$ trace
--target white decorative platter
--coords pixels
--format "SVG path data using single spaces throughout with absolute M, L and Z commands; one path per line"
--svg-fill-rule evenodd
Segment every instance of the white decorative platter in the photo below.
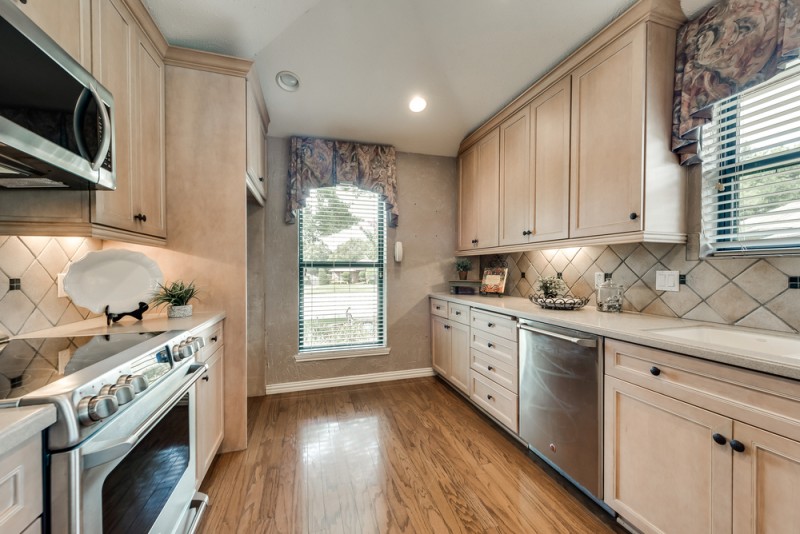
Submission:
M 154 292 L 163 281 L 163 275 L 157 264 L 142 253 L 124 250 L 103 250 L 90 252 L 80 260 L 72 264 L 64 280 L 64 289 L 75 304 L 86 308 L 95 313 L 104 313 L 108 305 L 108 313 L 124 313 L 138 309 L 140 302 L 149 302 Z

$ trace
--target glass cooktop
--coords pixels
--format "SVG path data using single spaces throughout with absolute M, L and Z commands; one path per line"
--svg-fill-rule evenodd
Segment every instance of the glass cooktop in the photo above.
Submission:
M 164 332 L 147 332 L 90 336 L 19 339 L 0 344 L 0 399 L 21 397 L 59 379 L 88 367 L 158 335 Z

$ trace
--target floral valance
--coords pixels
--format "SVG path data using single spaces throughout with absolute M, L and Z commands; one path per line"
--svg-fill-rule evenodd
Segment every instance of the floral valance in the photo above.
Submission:
M 710 109 L 713 104 L 769 79 L 778 73 L 786 64 L 800 56 L 800 0 L 722 0 L 696 19 L 685 24 L 678 33 L 676 54 L 672 149 L 680 155 L 682 164 L 698 163 L 697 144 L 700 127 L 711 119 Z
M 393 146 L 363 144 L 306 137 L 292 137 L 290 148 L 290 166 L 287 187 L 287 201 L 285 219 L 286 224 L 295 224 L 297 210 L 304 206 L 311 190 L 322 187 L 333 187 L 339 184 L 352 184 L 359 188 L 380 194 L 382 199 L 386 202 L 389 226 L 397 227 L 399 213 L 397 202 L 396 163 L 396 152 Z

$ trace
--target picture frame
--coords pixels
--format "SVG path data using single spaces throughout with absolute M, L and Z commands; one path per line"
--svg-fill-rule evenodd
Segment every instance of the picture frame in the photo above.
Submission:
M 505 284 L 507 276 L 508 268 L 504 267 L 492 267 L 484 269 L 484 271 L 480 290 L 481 294 L 494 294 L 503 295 L 505 288 Z

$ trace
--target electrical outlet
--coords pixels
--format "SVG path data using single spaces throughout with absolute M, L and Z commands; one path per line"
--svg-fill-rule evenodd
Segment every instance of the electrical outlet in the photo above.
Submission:
M 594 275 L 594 281 L 595 289 L 597 289 L 604 281 L 604 273 L 602 272 L 595 272 Z
M 57 297 L 62 298 L 68 297 L 64 289 L 64 278 L 67 273 L 59 273 L 57 276 Z

